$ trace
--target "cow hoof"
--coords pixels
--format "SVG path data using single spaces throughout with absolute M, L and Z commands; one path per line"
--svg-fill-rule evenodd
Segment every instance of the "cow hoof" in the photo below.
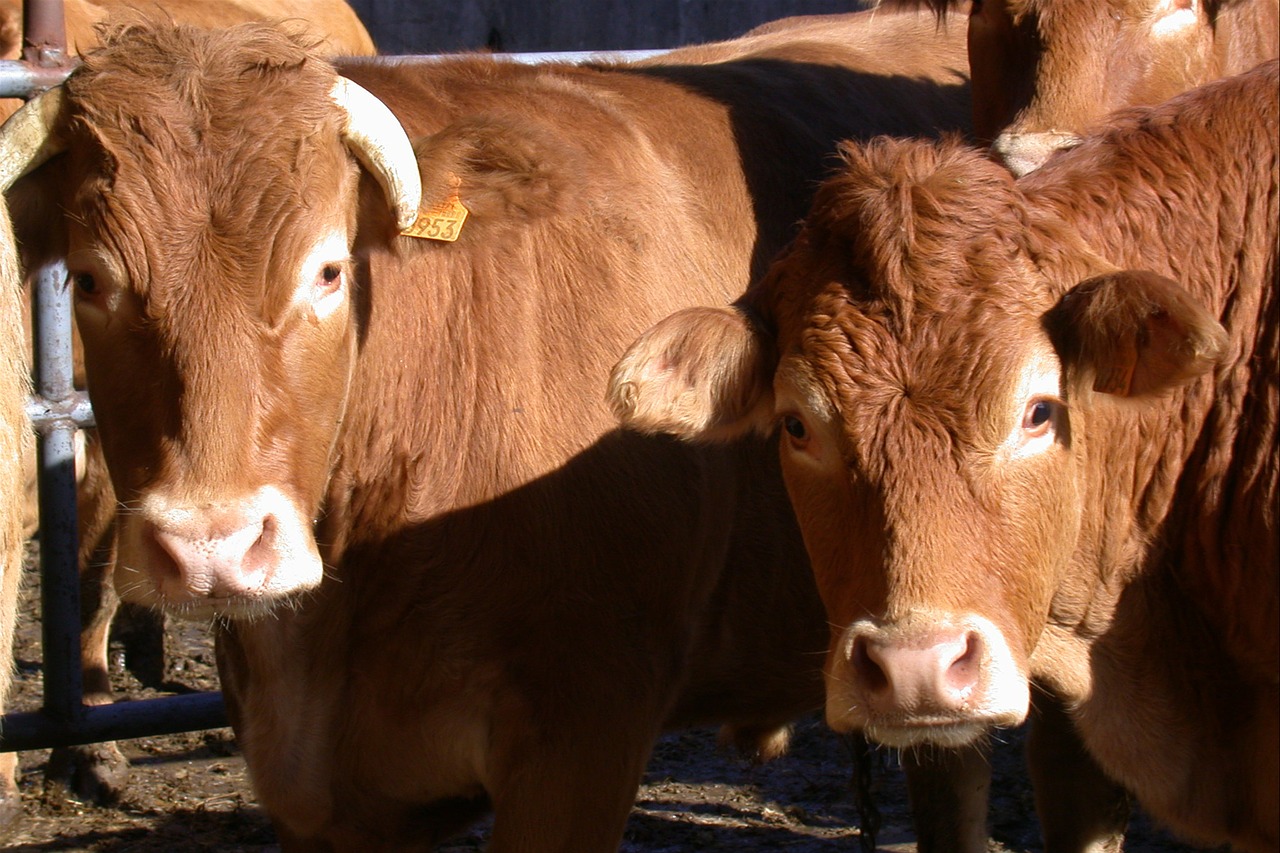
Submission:
M 52 750 L 45 774 L 46 796 L 78 799 L 85 802 L 101 805 L 111 805 L 117 803 L 127 788 L 130 772 L 130 764 L 113 742 L 59 748 Z

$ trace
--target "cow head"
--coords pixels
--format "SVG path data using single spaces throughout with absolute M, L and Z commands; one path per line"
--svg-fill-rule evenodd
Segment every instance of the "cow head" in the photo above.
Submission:
M 1270 30 L 1275 30 L 1274 0 L 976 0 L 969 7 L 968 42 L 973 95 L 975 135 L 1018 176 L 1039 167 L 1054 151 L 1077 144 L 1083 132 L 1117 109 L 1156 103 L 1233 71 L 1242 71 L 1274 53 L 1275 34 L 1249 32 L 1250 23 L 1232 21 L 1271 3 Z M 954 0 L 927 0 L 940 15 L 959 4 Z M 1249 43 L 1270 38 L 1271 48 Z M 1244 55 L 1256 52 L 1258 57 L 1251 63 Z
M 993 150 L 1017 175 L 1036 169 L 1055 150 L 1076 144 L 1084 131 L 1111 112 L 1127 106 L 1158 103 L 1213 78 L 1215 17 L 1219 3 L 1212 0 L 1127 0 L 1120 2 L 1094 2 L 1090 0 L 981 0 L 971 10 L 968 36 L 971 73 L 975 92 L 975 127 L 979 138 L 991 142 Z
M 411 145 L 388 109 L 281 32 L 255 25 L 211 33 L 185 27 L 133 27 L 113 34 L 64 85 L 29 103 L 0 130 L 0 180 L 6 188 L 25 173 L 9 195 L 27 263 L 65 257 L 96 416 L 121 511 L 117 585 L 124 598 L 195 616 L 253 616 L 319 583 L 323 571 L 313 532 L 354 357 L 357 320 L 351 254 L 357 231 L 362 162 L 381 183 L 393 211 L 379 210 L 381 231 L 413 221 L 421 185 Z
M 613 371 L 608 397 L 622 423 L 648 432 L 673 432 L 691 439 L 726 439 L 745 430 L 779 430 L 784 475 L 832 627 L 826 666 L 828 722 L 837 729 L 859 729 L 888 745 L 965 744 L 993 725 L 1015 725 L 1027 712 L 1032 656 L 1055 608 L 1075 593 L 1072 564 L 1083 513 L 1078 468 L 1089 447 L 1084 429 L 1098 395 L 1136 399 L 1155 395 L 1205 369 L 1225 343 L 1221 327 L 1170 281 L 1147 273 L 1112 270 L 1065 289 L 1046 277 L 1030 252 L 1022 198 L 1007 171 L 960 147 L 886 141 L 844 151 L 848 168 L 823 186 L 801 235 L 758 286 L 731 308 L 686 310 L 658 324 L 633 345 Z

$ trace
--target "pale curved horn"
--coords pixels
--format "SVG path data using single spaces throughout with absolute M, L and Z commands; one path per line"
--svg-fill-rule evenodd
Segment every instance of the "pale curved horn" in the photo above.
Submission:
M 349 147 L 357 157 L 377 178 L 395 212 L 399 229 L 404 230 L 416 220 L 421 199 L 421 180 L 412 146 L 403 128 L 392 112 L 378 99 L 364 88 L 346 78 L 338 76 L 331 91 L 331 97 L 344 110 L 345 118 L 342 133 Z
M 33 98 L 23 105 L 0 126 L 0 192 L 6 191 L 20 178 L 66 148 L 65 142 L 54 132 L 55 122 L 62 105 L 63 89 L 59 85 Z

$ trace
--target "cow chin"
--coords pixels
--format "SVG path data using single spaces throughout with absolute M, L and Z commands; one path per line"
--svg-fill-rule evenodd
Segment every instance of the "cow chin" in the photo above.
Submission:
M 142 593 L 126 600 L 130 603 L 152 608 L 173 617 L 190 621 L 213 622 L 220 621 L 249 622 L 275 615 L 282 609 L 294 609 L 305 595 L 305 591 L 299 591 L 286 595 L 249 597 L 201 598 L 172 596 L 156 591 Z
M 833 730 L 841 732 L 861 731 L 868 740 L 886 747 L 904 749 L 928 745 L 945 748 L 957 748 L 984 740 L 992 729 L 1016 727 L 1026 719 L 1026 706 L 999 714 L 982 714 L 965 717 L 927 717 L 869 718 L 845 706 L 834 704 L 830 699 L 837 698 L 830 692 L 826 713 L 828 723 Z
M 965 722 L 899 726 L 876 724 L 868 725 L 861 731 L 868 740 L 886 747 L 901 749 L 906 749 L 923 746 L 933 746 L 943 748 L 960 748 L 983 740 L 991 729 L 999 726 L 970 721 Z
M 122 515 L 115 586 L 122 600 L 158 609 L 181 618 L 197 619 L 252 620 L 295 605 L 306 593 L 321 584 L 323 565 L 308 521 L 280 491 L 267 487 L 233 500 L 197 503 L 152 495 L 141 500 L 139 510 Z

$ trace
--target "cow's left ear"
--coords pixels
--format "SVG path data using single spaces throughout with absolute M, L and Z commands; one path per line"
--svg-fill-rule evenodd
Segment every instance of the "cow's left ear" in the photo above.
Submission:
M 1225 355 L 1229 336 L 1219 322 L 1175 281 L 1147 271 L 1124 270 L 1088 279 L 1070 290 L 1044 317 L 1045 326 L 1069 374 L 1092 377 L 1094 391 L 1130 398 L 1158 395 L 1204 373 Z
M 689 440 L 706 441 L 728 440 L 751 431 L 766 432 L 772 428 L 772 376 L 777 363 L 773 342 L 738 309 L 726 308 L 691 308 L 673 314 L 649 329 L 630 347 L 612 371 L 607 392 L 607 401 L 623 426 L 647 433 L 670 433 Z

